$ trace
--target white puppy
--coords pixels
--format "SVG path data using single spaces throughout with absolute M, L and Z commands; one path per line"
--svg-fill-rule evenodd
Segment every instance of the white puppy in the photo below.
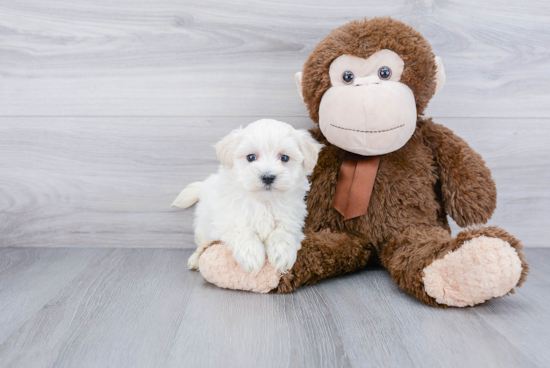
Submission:
M 274 120 L 264 119 L 252 123 L 245 128 L 234 130 L 216 145 L 217 154 L 222 164 L 218 172 L 209 176 L 204 182 L 196 182 L 188 185 L 172 204 L 177 207 L 186 208 L 199 201 L 196 209 L 194 225 L 197 249 L 188 262 L 188 268 L 198 269 L 200 255 L 212 241 L 222 241 L 227 245 L 237 263 L 247 272 L 257 274 L 265 263 L 266 255 L 272 265 L 283 272 L 293 267 L 304 236 L 302 230 L 306 213 L 305 196 L 310 187 L 308 178 L 316 164 L 321 144 L 317 143 L 307 131 L 295 129 L 288 124 Z

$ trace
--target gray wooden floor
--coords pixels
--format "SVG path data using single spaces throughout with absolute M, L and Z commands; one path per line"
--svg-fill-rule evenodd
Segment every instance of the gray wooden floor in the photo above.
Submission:
M 397 288 L 384 269 L 369 270 L 322 282 L 287 295 L 264 295 L 221 289 L 206 283 L 197 272 L 186 270 L 184 266 L 190 250 L 164 249 L 0 248 L 0 367 L 351 367 L 550 367 L 550 249 L 527 248 L 527 257 L 533 267 L 528 282 L 513 295 L 475 308 L 453 309 L 437 309 L 423 305 Z

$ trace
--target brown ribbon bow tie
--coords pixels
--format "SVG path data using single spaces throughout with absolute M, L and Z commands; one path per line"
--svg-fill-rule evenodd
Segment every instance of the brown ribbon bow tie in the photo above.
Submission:
M 344 216 L 344 220 L 351 219 L 366 214 L 378 168 L 381 156 L 362 156 L 348 152 L 347 151 L 341 165 L 336 189 L 336 193 L 333 200 L 333 205 L 336 210 Z

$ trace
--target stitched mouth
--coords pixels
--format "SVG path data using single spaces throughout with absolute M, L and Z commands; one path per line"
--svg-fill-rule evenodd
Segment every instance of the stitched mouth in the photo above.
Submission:
M 345 130 L 358 132 L 365 133 L 381 133 L 390 131 L 398 129 L 406 125 L 404 124 L 388 129 L 376 131 L 360 130 L 346 128 L 334 125 L 335 124 L 329 124 L 332 126 L 339 129 Z

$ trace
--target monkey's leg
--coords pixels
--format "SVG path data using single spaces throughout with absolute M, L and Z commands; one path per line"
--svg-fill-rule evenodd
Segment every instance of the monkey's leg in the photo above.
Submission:
M 290 271 L 282 276 L 278 286 L 272 291 L 276 293 L 287 293 L 292 291 L 302 285 L 313 284 L 323 279 L 354 271 L 363 267 L 367 264 L 371 251 L 367 247 L 363 246 L 359 240 L 345 233 L 334 233 L 328 230 L 323 230 L 319 232 L 305 232 L 306 238 L 302 242 L 302 246 L 298 253 L 296 262 Z
M 316 233 L 306 233 L 306 238 L 302 243 L 302 248 L 298 251 L 297 260 L 292 269 L 287 273 L 283 275 L 267 262 L 259 273 L 253 276 L 244 272 L 236 262 L 225 244 L 216 241 L 201 254 L 199 261 L 199 269 L 203 277 L 208 281 L 220 287 L 265 293 L 266 292 L 287 293 L 304 284 L 312 284 L 322 279 L 342 274 L 356 270 L 366 265 L 371 252 L 360 244 L 359 240 L 342 233 L 333 233 L 327 230 Z
M 513 288 L 522 284 L 528 272 L 528 264 L 525 262 L 521 243 L 514 237 L 498 227 L 485 227 L 461 231 L 455 239 L 446 230 L 436 227 L 416 227 L 407 229 L 396 235 L 384 246 L 381 256 L 382 263 L 390 272 L 395 282 L 404 290 L 431 306 L 453 306 L 457 307 L 472 306 L 513 292 Z

